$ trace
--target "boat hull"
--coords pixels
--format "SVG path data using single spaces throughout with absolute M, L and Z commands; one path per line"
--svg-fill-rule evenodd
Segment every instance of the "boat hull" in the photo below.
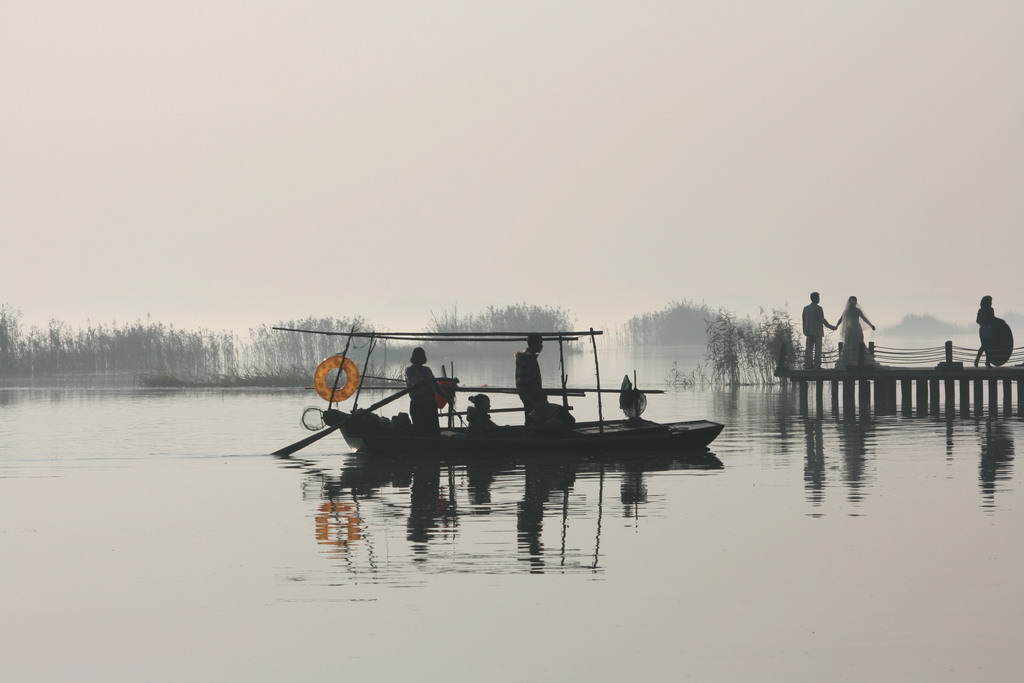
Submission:
M 661 424 L 646 422 L 638 425 L 623 421 L 578 424 L 572 429 L 560 434 L 538 434 L 516 426 L 504 427 L 498 435 L 477 438 L 466 435 L 463 429 L 443 430 L 440 436 L 421 436 L 409 433 L 391 433 L 362 428 L 354 424 L 343 425 L 341 431 L 348 444 L 358 452 L 377 454 L 488 455 L 499 454 L 544 452 L 548 453 L 599 454 L 649 453 L 653 451 L 705 449 L 721 432 L 725 425 L 704 420 Z

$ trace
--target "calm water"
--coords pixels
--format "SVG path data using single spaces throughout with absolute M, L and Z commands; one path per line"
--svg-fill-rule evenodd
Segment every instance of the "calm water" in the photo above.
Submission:
M 1021 661 L 1015 649 L 1024 602 L 1021 484 L 1014 457 L 1024 420 L 800 415 L 794 396 L 781 390 L 679 391 L 649 396 L 651 419 L 708 418 L 728 424 L 709 454 L 633 462 L 571 463 L 533 457 L 478 463 L 375 461 L 349 454 L 342 439 L 329 437 L 285 460 L 265 454 L 309 434 L 297 426 L 302 407 L 319 404 L 308 392 L 161 391 L 51 389 L 0 389 L 0 545 L 3 549 L 1 650 L 6 681 L 145 681 L 452 680 L 942 681 L 1017 680 Z M 660 351 L 640 365 L 640 385 L 655 389 L 675 359 L 692 360 L 685 349 Z M 602 382 L 615 386 L 637 360 L 611 350 L 602 356 Z M 592 384 L 593 368 L 585 356 L 570 363 L 570 384 Z M 579 419 L 597 415 L 589 399 L 573 399 Z M 606 400 L 605 415 L 617 416 L 614 395 Z M 464 382 L 483 382 L 459 370 Z M 508 381 L 499 373 L 483 381 Z

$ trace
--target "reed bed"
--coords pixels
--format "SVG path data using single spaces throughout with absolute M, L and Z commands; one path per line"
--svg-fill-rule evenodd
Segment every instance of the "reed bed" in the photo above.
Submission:
M 0 307 L 0 374 L 9 377 L 79 373 L 128 373 L 152 370 L 158 368 L 181 374 L 207 374 L 226 373 L 237 366 L 240 359 L 240 346 L 237 338 L 232 332 L 215 332 L 208 330 L 184 330 L 147 320 L 127 324 L 95 325 L 74 329 L 60 321 L 51 320 L 45 328 L 22 326 L 19 311 L 5 305 Z
M 714 317 L 714 312 L 704 304 L 697 304 L 689 299 L 671 303 L 659 311 L 637 315 L 631 318 L 623 325 L 622 334 L 626 342 L 636 345 L 661 345 L 700 344 L 706 340 L 708 321 Z
M 231 331 L 184 330 L 150 320 L 73 328 L 54 319 L 45 327 L 24 327 L 19 310 L 0 304 L 0 379 L 83 374 L 133 374 L 143 386 L 190 387 L 309 386 L 314 368 L 325 358 L 344 350 L 345 337 L 279 332 L 266 325 L 250 329 L 244 340 Z M 714 312 L 686 301 L 675 303 L 658 312 L 634 317 L 624 326 L 628 339 L 637 344 L 687 344 L 696 328 L 706 330 L 706 362 L 688 375 L 674 366 L 666 381 L 674 386 L 772 384 L 780 348 L 785 347 L 790 358 L 798 357 L 800 339 L 787 311 L 762 312 L 756 320 L 739 318 L 723 309 Z M 462 315 L 455 307 L 433 314 L 426 332 L 564 331 L 573 329 L 576 319 L 561 308 L 518 304 Z M 381 378 L 375 382 L 400 382 L 412 343 L 381 342 L 374 351 L 374 365 L 366 374 Z M 356 316 L 349 318 L 311 317 L 281 322 L 276 326 L 339 332 L 374 329 L 366 319 Z M 430 343 L 429 356 L 440 358 L 472 354 L 509 354 L 508 345 L 473 342 Z M 347 354 L 363 369 L 370 341 L 354 338 Z M 583 351 L 579 343 L 566 343 L 566 353 Z
M 565 310 L 549 306 L 530 305 L 523 303 L 499 307 L 490 306 L 480 313 L 460 314 L 457 307 L 443 310 L 439 313 L 433 313 L 425 331 L 433 333 L 453 332 L 457 333 L 474 332 L 537 332 L 544 333 L 573 330 L 576 323 L 575 317 Z M 426 347 L 429 356 L 431 349 L 438 357 L 450 357 L 467 354 L 478 355 L 490 354 L 508 356 L 509 345 L 483 342 L 433 342 Z M 578 342 L 566 342 L 564 347 L 565 353 L 577 353 L 582 348 Z
M 187 330 L 147 320 L 124 324 L 92 325 L 77 329 L 52 319 L 46 327 L 24 327 L 19 310 L 5 304 L 0 306 L 0 378 L 24 378 L 88 373 L 134 375 L 143 386 L 296 386 L 309 384 L 312 371 L 321 360 L 343 350 L 343 338 L 333 336 L 292 334 L 275 331 L 266 326 L 250 329 L 246 341 L 229 331 Z M 313 317 L 280 322 L 280 326 L 343 332 L 370 327 L 366 320 L 358 317 L 341 319 Z M 367 340 L 354 340 L 348 354 L 362 366 L 368 344 Z
M 730 386 L 757 385 L 765 386 L 778 383 L 779 379 L 774 376 L 781 350 L 785 348 L 787 357 L 795 358 L 800 347 L 800 338 L 795 324 L 787 311 L 778 309 L 767 312 L 762 309 L 757 319 L 739 319 L 731 312 L 720 309 L 708 323 L 706 361 L 710 383 Z

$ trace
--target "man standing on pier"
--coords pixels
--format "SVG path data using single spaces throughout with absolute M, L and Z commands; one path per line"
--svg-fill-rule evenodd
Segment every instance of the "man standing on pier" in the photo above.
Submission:
M 821 368 L 821 358 L 822 342 L 824 334 L 824 326 L 834 331 L 837 327 L 828 323 L 824 316 L 823 310 L 819 304 L 819 292 L 811 292 L 810 297 L 811 303 L 804 307 L 802 317 L 803 334 L 806 338 L 804 368 Z

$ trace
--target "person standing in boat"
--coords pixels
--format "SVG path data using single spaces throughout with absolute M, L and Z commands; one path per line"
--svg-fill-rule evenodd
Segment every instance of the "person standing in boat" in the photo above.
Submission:
M 825 326 L 834 331 L 837 327 L 828 323 L 824 316 L 823 310 L 819 304 L 820 297 L 818 292 L 811 292 L 810 297 L 811 303 L 803 308 L 802 319 L 803 332 L 806 338 L 804 365 L 805 369 L 821 367 L 821 356 L 823 336 Z
M 986 356 L 986 367 L 992 367 L 988 359 L 987 348 L 991 343 L 994 332 L 994 326 L 996 318 L 991 296 L 987 295 L 981 299 L 980 306 L 976 316 L 976 322 L 979 326 L 979 333 L 981 344 L 978 350 L 974 364 L 977 368 L 984 352 Z
M 438 410 L 435 396 L 436 380 L 430 368 L 426 365 L 427 357 L 423 348 L 418 347 L 413 350 L 410 359 L 411 365 L 406 368 L 405 375 L 407 386 L 411 387 L 410 394 L 410 415 L 414 429 L 419 435 L 437 436 L 440 432 L 438 417 Z
M 528 417 L 534 406 L 534 398 L 538 392 L 542 391 L 541 373 L 537 356 L 542 351 L 543 345 L 542 335 L 538 333 L 530 333 L 527 337 L 527 349 L 517 352 L 515 356 L 515 376 L 517 393 L 523 404 L 525 413 Z

